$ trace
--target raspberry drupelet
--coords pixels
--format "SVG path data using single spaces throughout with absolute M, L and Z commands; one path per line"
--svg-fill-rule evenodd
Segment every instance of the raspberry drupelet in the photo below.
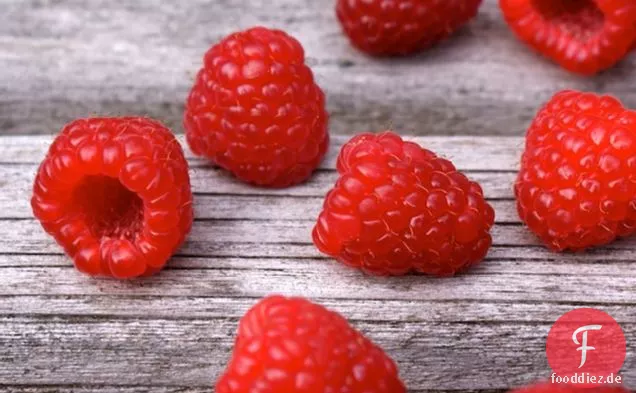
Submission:
M 547 246 L 556 251 L 579 250 L 608 243 L 620 236 L 628 236 L 636 232 L 636 111 L 625 109 L 618 100 L 612 97 L 574 91 L 564 91 L 555 95 L 538 113 L 527 132 L 525 150 L 522 157 L 521 167 L 515 186 L 518 212 L 521 219 Z
M 337 0 L 336 13 L 344 31 L 353 45 L 362 51 L 372 55 L 380 56 L 405 55 L 426 49 L 445 39 L 476 16 L 482 0 Z
M 500 6 L 505 19 L 516 35 L 524 42 L 540 53 L 556 62 L 569 71 L 585 75 L 593 75 L 616 64 L 627 55 L 636 43 L 636 3 L 632 0 L 500 0 Z
M 440 276 L 449 276 L 475 265 L 484 258 L 492 242 L 489 231 L 494 222 L 494 209 L 485 201 L 481 187 L 456 169 L 453 164 L 414 143 L 404 141 L 391 131 L 379 134 L 363 134 L 356 136 L 343 146 L 337 161 L 338 179 L 333 189 L 328 192 L 323 207 L 313 231 L 313 240 L 318 249 L 345 264 L 375 275 L 401 275 L 412 271 Z
M 329 139 L 327 128 L 328 122 L 324 94 L 314 80 L 312 72 L 305 63 L 304 50 L 297 40 L 283 32 L 262 27 L 257 27 L 230 35 L 211 48 L 205 55 L 203 68 L 199 72 L 186 103 L 184 123 L 188 143 L 194 154 L 204 156 L 246 182 L 267 187 L 286 187 L 306 180 L 320 163 L 327 150 Z
M 74 261 L 78 270 L 91 275 L 111 276 L 118 278 L 131 278 L 158 272 L 184 240 L 193 222 L 192 197 L 187 163 L 180 145 L 169 130 L 158 122 L 147 118 L 123 117 L 119 118 L 92 118 L 75 120 L 64 127 L 52 144 L 36 175 L 31 202 L 34 214 L 48 233 L 52 235 Z
M 248 311 L 241 320 L 231 360 L 223 374 L 216 383 L 216 393 L 294 392 L 313 393 L 407 393 L 399 377 L 396 365 L 382 350 L 350 325 L 342 316 L 319 305 L 302 298 L 286 298 L 279 296 L 271 296 L 262 300 Z

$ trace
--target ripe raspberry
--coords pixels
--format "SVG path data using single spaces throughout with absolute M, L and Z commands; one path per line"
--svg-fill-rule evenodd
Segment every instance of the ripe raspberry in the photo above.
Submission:
M 554 384 L 546 382 L 536 384 L 525 387 L 512 390 L 508 393 L 630 393 L 630 391 L 620 386 L 613 386 L 605 385 L 593 387 L 578 387 L 573 385 L 563 384 Z
M 336 12 L 344 31 L 354 46 L 366 53 L 379 56 L 394 55 L 404 55 L 425 49 L 446 38 L 477 15 L 481 0 L 337 0 Z
M 452 275 L 477 263 L 484 258 L 491 244 L 489 231 L 494 221 L 494 210 L 484 199 L 481 187 L 456 170 L 452 163 L 413 143 L 404 141 L 395 133 L 360 134 L 343 146 L 338 158 L 337 167 L 340 177 L 325 199 L 323 210 L 313 231 L 313 240 L 319 250 L 346 264 L 376 275 L 400 275 L 412 271 L 442 276 Z
M 170 131 L 152 119 L 127 117 L 123 118 L 95 118 L 75 120 L 64 127 L 51 146 L 36 175 L 31 202 L 34 214 L 48 233 L 52 235 L 74 261 L 78 270 L 93 275 L 103 275 L 121 278 L 129 278 L 158 272 L 182 242 L 189 231 L 193 220 L 192 201 L 187 163 L 180 146 Z
M 205 54 L 203 67 L 199 72 L 186 104 L 184 122 L 188 143 L 195 154 L 205 156 L 246 182 L 272 187 L 284 187 L 306 180 L 325 155 L 329 140 L 327 130 L 328 116 L 326 112 L 324 94 L 314 80 L 312 72 L 304 63 L 304 50 L 298 41 L 281 31 L 257 27 L 243 32 L 232 34 L 213 47 Z
M 578 250 L 611 242 L 618 236 L 628 236 L 636 231 L 636 111 L 626 110 L 616 98 L 572 91 L 565 91 L 555 95 L 540 111 L 528 130 L 525 151 L 522 157 L 521 168 L 515 187 L 518 210 L 521 220 L 551 248 L 558 251 L 567 249 Z
M 305 299 L 272 296 L 262 300 L 246 313 L 240 322 L 232 358 L 225 372 L 216 383 L 216 393 L 268 393 L 289 392 L 318 393 L 336 392 L 359 393 L 405 393 L 406 389 L 400 380 L 395 363 L 377 346 L 355 329 L 340 315 Z
M 569 71 L 586 75 L 591 75 L 613 66 L 627 55 L 636 40 L 636 3 L 632 0 L 500 0 L 500 6 L 507 22 L 518 37 L 539 52 L 556 62 Z

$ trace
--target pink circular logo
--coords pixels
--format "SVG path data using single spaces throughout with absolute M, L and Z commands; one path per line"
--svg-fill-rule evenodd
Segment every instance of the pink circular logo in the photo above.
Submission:
M 580 308 L 566 313 L 558 319 L 552 327 L 547 338 L 546 348 L 547 360 L 554 373 L 551 378 L 553 383 L 566 383 L 589 387 L 605 384 L 619 384 L 623 381 L 618 374 L 626 358 L 626 342 L 624 334 L 619 324 L 608 314 L 600 310 L 589 308 Z

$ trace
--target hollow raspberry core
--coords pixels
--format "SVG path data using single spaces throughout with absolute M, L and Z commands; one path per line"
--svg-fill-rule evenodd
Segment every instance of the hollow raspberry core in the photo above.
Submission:
M 86 176 L 73 191 L 73 209 L 82 216 L 92 235 L 99 239 L 105 237 L 127 239 L 133 241 L 142 228 L 143 218 L 143 203 L 139 196 L 122 185 L 118 179 L 102 175 L 98 176 Z
M 564 31 L 581 40 L 588 40 L 603 28 L 604 22 L 604 15 L 597 5 L 594 0 L 534 0 L 533 3 L 535 8 L 544 18 L 557 25 Z
M 36 174 L 31 201 L 33 212 L 45 231 L 50 234 L 72 259 L 77 269 L 92 276 L 105 276 L 127 279 L 159 272 L 184 241 L 191 228 L 193 220 L 192 195 L 187 163 L 180 145 L 170 130 L 155 120 L 139 117 L 99 118 L 76 119 L 64 127 L 51 145 Z

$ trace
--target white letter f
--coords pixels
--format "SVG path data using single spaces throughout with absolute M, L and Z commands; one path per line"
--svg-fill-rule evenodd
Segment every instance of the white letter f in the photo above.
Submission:
M 582 345 L 576 350 L 582 352 L 581 357 L 581 362 L 579 368 L 583 367 L 586 362 L 587 352 L 589 350 L 594 350 L 597 348 L 587 345 L 588 341 L 588 330 L 601 330 L 603 325 L 586 325 L 588 326 L 583 326 L 579 328 L 573 333 L 572 338 L 573 342 L 577 345 Z M 577 337 L 580 332 L 583 332 L 582 337 L 582 343 L 578 341 Z

